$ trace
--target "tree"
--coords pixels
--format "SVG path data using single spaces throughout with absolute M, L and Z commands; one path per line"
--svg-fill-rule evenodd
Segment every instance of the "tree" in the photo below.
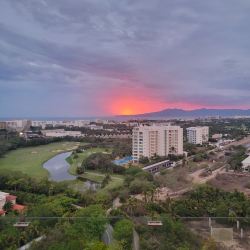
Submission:
M 139 159 L 139 163 L 144 164 L 145 164 L 149 163 L 149 161 L 148 157 L 141 156 Z
M 188 161 L 185 155 L 184 154 L 182 161 L 182 167 L 186 167 L 184 166 L 188 165 Z
M 11 211 L 13 207 L 13 203 L 9 201 L 8 201 L 4 204 L 3 209 L 3 210 L 7 212 L 7 213 Z
M 103 189 L 111 180 L 111 177 L 108 173 L 106 176 L 105 174 L 105 177 L 102 182 L 101 185 Z
M 83 161 L 81 166 L 86 168 L 87 169 L 95 170 L 99 170 L 103 172 L 113 172 L 113 169 L 116 167 L 114 163 L 112 163 L 110 155 L 101 153 L 94 153 L 89 156 Z
M 99 241 L 97 241 L 93 242 L 87 243 L 86 247 L 83 249 L 88 250 L 107 250 L 107 247 L 104 245 L 105 244 Z
M 114 235 L 115 239 L 116 239 L 121 242 L 121 243 L 125 250 L 126 249 L 131 249 L 132 240 L 133 236 L 133 227 L 134 227 L 132 222 L 131 221 L 127 219 L 124 219 L 117 222 L 114 227 Z
M 175 147 L 171 147 L 170 150 L 170 154 L 176 154 L 176 148 Z
M 85 239 L 98 240 L 100 239 L 105 229 L 105 225 L 107 224 L 107 217 L 106 219 L 105 211 L 98 205 L 90 205 L 90 206 L 83 209 L 78 210 L 76 214 L 76 217 L 80 217 L 79 219 L 75 221 L 73 226 L 78 232 L 82 234 L 82 235 Z
M 78 166 L 76 170 L 76 173 L 79 175 L 84 174 L 85 170 L 85 168 L 82 164 L 82 166 Z
M 131 199 L 130 197 L 125 205 L 125 209 L 127 213 L 131 216 L 133 216 L 136 208 L 137 208 L 137 201 L 136 199 L 131 197 Z

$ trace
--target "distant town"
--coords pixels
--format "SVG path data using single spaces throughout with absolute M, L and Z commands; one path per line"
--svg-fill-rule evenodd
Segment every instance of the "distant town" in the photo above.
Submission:
M 187 145 L 196 145 L 196 147 L 206 147 L 221 150 L 227 145 L 242 138 L 250 133 L 248 125 L 250 124 L 250 118 L 242 117 L 229 118 L 217 117 L 208 117 L 210 118 L 190 119 L 156 120 L 131 120 L 127 121 L 107 120 L 98 119 L 92 120 L 16 120 L 0 121 L 0 129 L 2 138 L 9 136 L 13 133 L 17 133 L 18 136 L 27 140 L 42 138 L 89 138 L 112 139 L 131 139 L 131 162 L 139 162 L 141 158 L 145 158 L 149 159 L 155 156 L 166 157 L 169 155 L 175 155 L 180 158 L 190 156 L 190 151 Z M 244 166 L 244 170 L 248 169 Z
M 237 217 L 248 215 L 249 190 L 250 164 L 250 119 L 246 117 L 229 118 L 217 117 L 195 119 L 137 120 L 122 121 L 97 119 L 93 120 L 8 120 L 0 122 L 0 218 L 7 219 L 1 230 L 0 249 L 6 249 L 12 245 L 33 249 L 48 249 L 52 245 L 58 245 L 58 233 L 67 238 L 67 242 L 74 245 L 65 231 L 65 224 L 69 230 L 75 230 L 74 237 L 80 242 L 83 234 L 92 235 L 84 239 L 82 246 L 89 244 L 89 238 L 96 237 L 98 243 L 105 249 L 112 249 L 113 243 L 123 247 L 118 249 L 153 249 L 155 240 L 160 247 L 161 240 L 174 242 L 177 235 L 184 239 L 187 234 L 198 235 L 194 240 L 186 239 L 185 243 L 193 250 L 197 244 L 201 247 L 210 244 L 209 237 L 213 236 L 212 243 L 217 239 L 215 226 L 222 227 L 231 223 L 232 231 L 226 231 L 229 239 L 236 238 L 232 242 L 233 246 L 240 245 L 244 247 L 250 242 L 246 238 L 250 231 Z M 74 220 L 66 222 L 59 218 L 88 218 L 88 220 Z M 170 237 L 168 228 L 163 225 L 173 226 Z M 7 241 L 8 236 L 13 234 L 17 235 Z M 225 221 L 220 221 L 219 217 L 226 217 Z M 204 219 L 198 220 L 201 215 Z M 55 227 L 58 232 L 54 234 Z M 186 216 L 190 220 L 185 221 Z M 173 228 L 178 227 L 177 232 Z M 220 243 L 225 241 L 220 239 Z

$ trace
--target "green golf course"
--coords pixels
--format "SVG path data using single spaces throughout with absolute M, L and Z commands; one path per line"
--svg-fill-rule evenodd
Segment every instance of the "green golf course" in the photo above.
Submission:
M 66 151 L 70 151 L 76 148 L 81 143 L 73 142 L 60 142 L 56 143 L 51 143 L 51 144 L 32 147 L 22 148 L 8 152 L 4 157 L 0 158 L 0 170 L 20 171 L 32 177 L 41 178 L 48 177 L 48 171 L 42 167 L 43 163 L 58 154 Z

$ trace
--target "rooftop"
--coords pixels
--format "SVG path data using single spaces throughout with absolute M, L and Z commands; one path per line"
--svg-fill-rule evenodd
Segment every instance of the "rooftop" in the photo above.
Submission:
M 163 160 L 165 161 L 158 162 L 151 165 L 149 165 L 143 168 L 143 170 L 146 170 L 151 168 L 165 163 L 170 162 L 170 160 Z
M 247 158 L 242 161 L 242 164 L 250 164 L 250 154 Z
M 6 197 L 6 201 L 11 201 L 16 200 L 17 197 L 13 195 L 7 195 Z
M 17 204 L 15 204 L 12 209 L 16 211 L 23 211 L 25 208 L 25 206 Z

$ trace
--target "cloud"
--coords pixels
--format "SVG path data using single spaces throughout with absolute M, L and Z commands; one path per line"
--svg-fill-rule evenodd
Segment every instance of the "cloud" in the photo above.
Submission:
M 34 115 L 38 116 L 53 115 L 97 115 L 106 113 L 111 109 L 104 106 L 116 95 L 122 98 L 122 94 L 137 96 L 144 94 L 146 100 L 158 101 L 167 105 L 174 102 L 177 106 L 184 102 L 192 105 L 208 107 L 222 106 L 229 107 L 250 107 L 250 101 L 247 97 L 250 91 L 250 36 L 248 30 L 250 3 L 243 0 L 236 1 L 230 0 L 217 1 L 179 0 L 141 0 L 137 1 L 125 0 L 118 1 L 84 0 L 69 1 L 65 0 L 47 0 L 33 1 L 3 0 L 0 4 L 0 116 Z M 9 103 L 8 97 L 12 97 L 14 101 Z

